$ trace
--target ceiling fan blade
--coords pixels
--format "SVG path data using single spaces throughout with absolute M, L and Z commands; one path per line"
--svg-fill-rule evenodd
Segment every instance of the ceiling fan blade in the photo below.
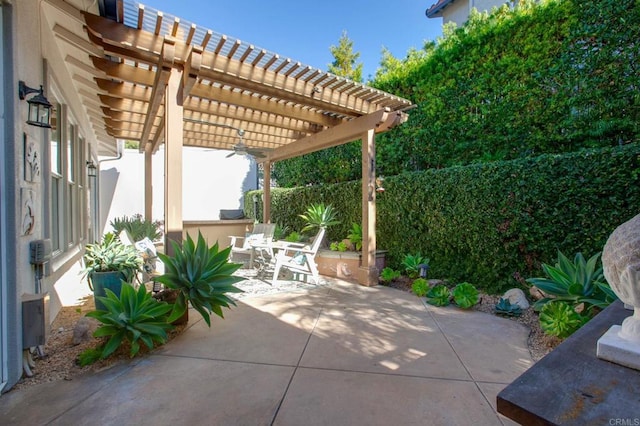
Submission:
M 246 151 L 248 152 L 248 154 L 258 158 L 262 158 L 266 157 L 266 156 L 262 151 L 250 149 Z

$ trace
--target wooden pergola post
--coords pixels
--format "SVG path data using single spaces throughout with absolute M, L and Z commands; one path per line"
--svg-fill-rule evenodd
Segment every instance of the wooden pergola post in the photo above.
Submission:
M 362 260 L 358 279 L 359 283 L 368 286 L 378 285 L 378 271 L 376 265 L 376 208 L 375 175 L 375 133 L 373 129 L 370 129 L 362 135 L 362 230 L 363 234 L 362 249 Z
M 271 162 L 266 160 L 263 164 L 263 202 L 263 223 L 271 223 L 270 210 L 271 202 L 270 197 L 271 199 L 271 184 L 270 180 L 271 170 Z
M 165 250 L 168 255 L 173 255 L 170 239 L 181 243 L 183 239 L 183 217 L 182 213 L 183 201 L 182 191 L 183 189 L 182 162 L 183 140 L 183 108 L 178 101 L 178 93 L 182 77 L 182 72 L 173 68 L 165 92 L 165 113 L 164 117 L 165 123 L 165 213 Z
M 145 216 L 145 220 L 151 221 L 153 220 L 152 215 L 153 195 L 152 192 L 152 179 L 153 175 L 152 170 L 152 155 L 151 146 L 146 146 L 144 154 L 145 158 L 145 169 L 144 173 L 145 178 L 144 185 L 145 206 L 144 210 Z

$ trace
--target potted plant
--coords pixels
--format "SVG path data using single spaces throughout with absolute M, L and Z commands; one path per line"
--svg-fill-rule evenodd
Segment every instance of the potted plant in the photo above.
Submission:
M 232 274 L 243 265 L 234 263 L 228 261 L 231 247 L 220 250 L 217 242 L 209 248 L 200 232 L 196 244 L 188 234 L 181 248 L 175 241 L 171 242 L 175 254 L 171 257 L 161 253 L 158 254 L 165 267 L 165 273 L 155 279 L 167 287 L 166 293 L 159 296 L 165 300 L 174 302 L 173 308 L 168 321 L 177 324 L 183 323 L 188 320 L 187 301 L 202 315 L 206 323 L 210 326 L 210 314 L 214 313 L 223 318 L 222 307 L 229 307 L 237 304 L 225 293 L 237 293 L 243 291 L 233 285 L 245 279 Z
M 83 273 L 88 279 L 89 288 L 94 292 L 96 310 L 106 310 L 99 297 L 106 297 L 105 289 L 110 289 L 116 296 L 120 295 L 122 281 L 132 283 L 136 276 L 141 271 L 142 261 L 133 246 L 126 246 L 112 233 L 106 233 L 103 238 L 102 242 L 87 245 L 85 253 L 83 257 L 85 266 Z

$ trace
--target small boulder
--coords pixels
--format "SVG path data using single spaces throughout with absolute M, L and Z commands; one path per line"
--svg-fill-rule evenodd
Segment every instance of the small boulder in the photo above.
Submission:
M 540 289 L 535 286 L 531 286 L 529 290 L 530 295 L 536 300 L 540 300 L 546 297 L 547 297 Z
M 503 295 L 503 299 L 509 300 L 510 304 L 519 306 L 523 310 L 528 309 L 530 305 L 527 299 L 525 294 L 522 290 L 517 288 L 514 288 L 509 290 Z
M 73 333 L 73 337 L 72 341 L 73 345 L 77 345 L 88 340 L 92 339 L 92 333 L 96 326 L 95 322 L 90 318 L 84 316 L 78 320 L 74 327 Z

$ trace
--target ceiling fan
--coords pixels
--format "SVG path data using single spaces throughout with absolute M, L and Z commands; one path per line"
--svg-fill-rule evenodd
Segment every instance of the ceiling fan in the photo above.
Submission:
M 247 147 L 243 142 L 244 130 L 240 129 L 236 129 L 240 140 L 238 143 L 233 146 L 233 151 L 225 157 L 228 158 L 234 155 L 248 155 L 253 156 L 259 158 L 264 158 L 265 155 L 262 150 L 255 149 Z
M 234 155 L 248 155 L 259 158 L 265 158 L 264 150 L 257 149 L 251 148 L 244 144 L 243 137 L 245 133 L 245 130 L 230 125 L 210 122 L 199 120 L 184 118 L 183 121 L 194 123 L 214 126 L 228 128 L 236 131 L 239 138 L 239 142 L 232 147 L 233 151 L 225 157 L 228 158 Z

